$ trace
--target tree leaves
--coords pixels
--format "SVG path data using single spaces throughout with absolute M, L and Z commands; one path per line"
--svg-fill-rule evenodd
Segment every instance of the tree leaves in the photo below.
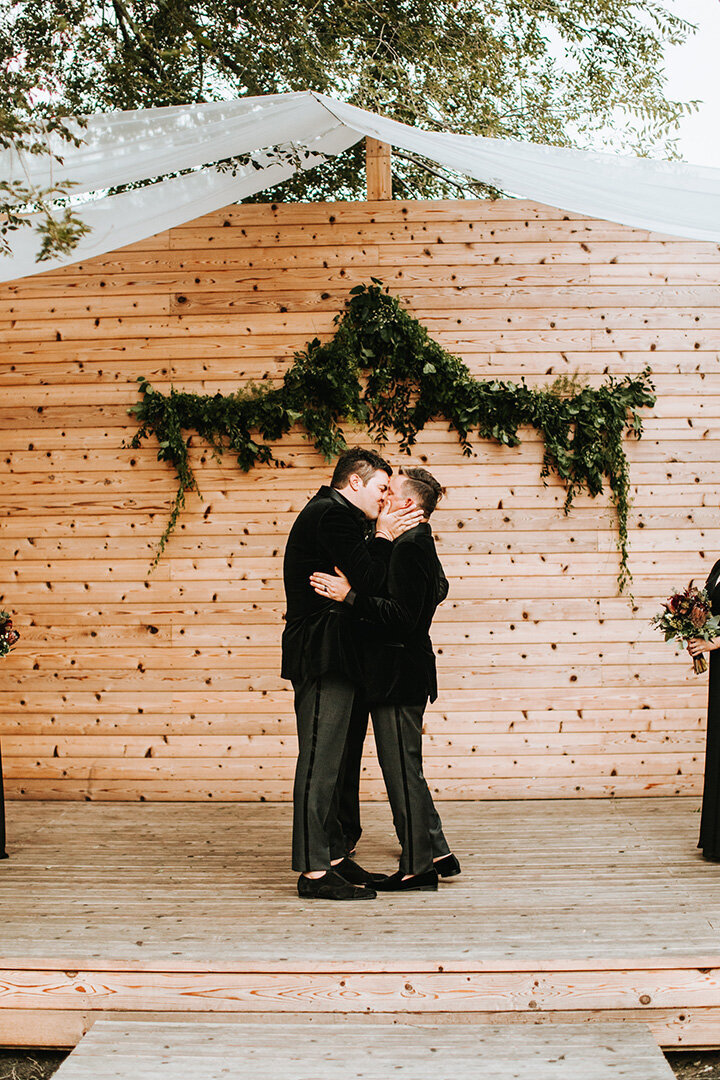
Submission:
M 351 0 L 338 4 L 322 0 L 275 0 L 272 4 L 234 0 L 6 0 L 0 7 L 0 144 L 36 153 L 47 153 L 46 133 L 54 129 L 72 141 L 63 118 L 119 109 L 138 109 L 309 89 L 334 95 L 350 103 L 429 130 L 528 140 L 553 145 L 675 157 L 673 134 L 691 104 L 665 99 L 664 45 L 682 43 L 692 27 L 656 0 Z M 318 168 L 305 171 L 253 198 L 288 201 L 364 198 L 365 182 L 363 146 L 357 144 Z M 497 195 L 496 189 L 442 168 L 416 155 L 399 152 L 394 156 L 393 195 L 401 199 Z M 67 219 L 49 210 L 49 191 L 36 190 L 21 201 L 18 192 L 0 194 L 0 214 L 35 208 L 55 219 L 45 232 L 48 254 L 78 240 L 79 220 L 71 208 Z M 64 210 L 73 193 L 70 186 L 62 194 Z

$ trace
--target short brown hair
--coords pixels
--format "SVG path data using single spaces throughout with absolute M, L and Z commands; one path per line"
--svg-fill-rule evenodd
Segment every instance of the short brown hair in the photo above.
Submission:
M 359 448 L 345 450 L 338 458 L 331 480 L 331 487 L 340 489 L 346 486 L 351 475 L 358 474 L 365 485 L 376 471 L 382 471 L 391 477 L 393 469 L 376 451 Z
M 404 479 L 404 490 L 410 490 L 413 500 L 424 513 L 427 518 L 433 513 L 439 500 L 446 492 L 440 483 L 425 469 L 421 467 L 400 467 L 397 474 Z

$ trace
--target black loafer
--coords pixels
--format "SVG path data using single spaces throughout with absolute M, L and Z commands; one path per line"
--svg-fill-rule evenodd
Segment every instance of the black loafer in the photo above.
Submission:
M 442 877 L 449 877 L 457 875 L 461 873 L 461 867 L 457 857 L 451 853 L 437 860 L 435 860 L 433 864 L 438 874 Z
M 424 872 L 404 879 L 403 873 L 399 871 L 374 886 L 378 891 L 387 892 L 422 891 L 438 891 L 438 875 L 436 869 L 432 868 Z
M 384 874 L 377 874 L 367 871 L 358 864 L 348 857 L 345 857 L 341 863 L 334 865 L 333 870 L 347 881 L 355 885 L 368 885 L 373 886 L 387 879 L 388 875 Z
M 304 875 L 300 875 L 297 885 L 298 895 L 302 898 L 312 898 L 339 901 L 371 900 L 376 898 L 376 893 L 374 889 L 352 884 L 332 870 L 327 872 L 321 878 L 309 878 Z

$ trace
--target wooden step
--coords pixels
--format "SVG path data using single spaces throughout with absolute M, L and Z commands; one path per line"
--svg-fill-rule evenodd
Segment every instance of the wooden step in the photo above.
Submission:
M 538 1025 L 530 1022 L 499 1026 L 480 1024 L 444 1026 L 369 1025 L 355 1019 L 329 1024 L 309 1020 L 302 1024 L 274 1023 L 178 1023 L 98 1021 L 56 1073 L 57 1080 L 202 1080 L 311 1080 L 387 1080 L 392 1076 L 409 1075 L 415 1080 L 639 1080 L 672 1080 L 672 1071 L 645 1024 L 620 1023 Z

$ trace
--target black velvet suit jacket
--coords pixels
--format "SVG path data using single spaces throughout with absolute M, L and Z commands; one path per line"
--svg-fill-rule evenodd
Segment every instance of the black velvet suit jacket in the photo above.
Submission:
M 400 536 L 393 544 L 385 589 L 382 596 L 372 596 L 368 590 L 357 588 L 350 593 L 346 601 L 362 629 L 364 642 L 364 688 L 368 701 L 410 705 L 437 698 L 436 662 L 429 632 L 436 608 L 448 595 L 448 584 L 438 557 L 429 523 L 422 523 Z
M 363 668 L 358 628 L 349 606 L 324 599 L 310 587 L 309 578 L 312 572 L 320 571 L 332 574 L 336 565 L 343 571 L 354 587 L 368 593 L 381 593 L 385 583 L 393 543 L 383 538 L 367 539 L 370 523 L 361 512 L 333 488 L 323 486 L 298 515 L 289 535 L 284 556 L 284 582 L 287 602 L 286 621 L 282 639 L 282 677 L 296 681 L 332 672 L 344 675 L 358 683 L 362 682 Z

